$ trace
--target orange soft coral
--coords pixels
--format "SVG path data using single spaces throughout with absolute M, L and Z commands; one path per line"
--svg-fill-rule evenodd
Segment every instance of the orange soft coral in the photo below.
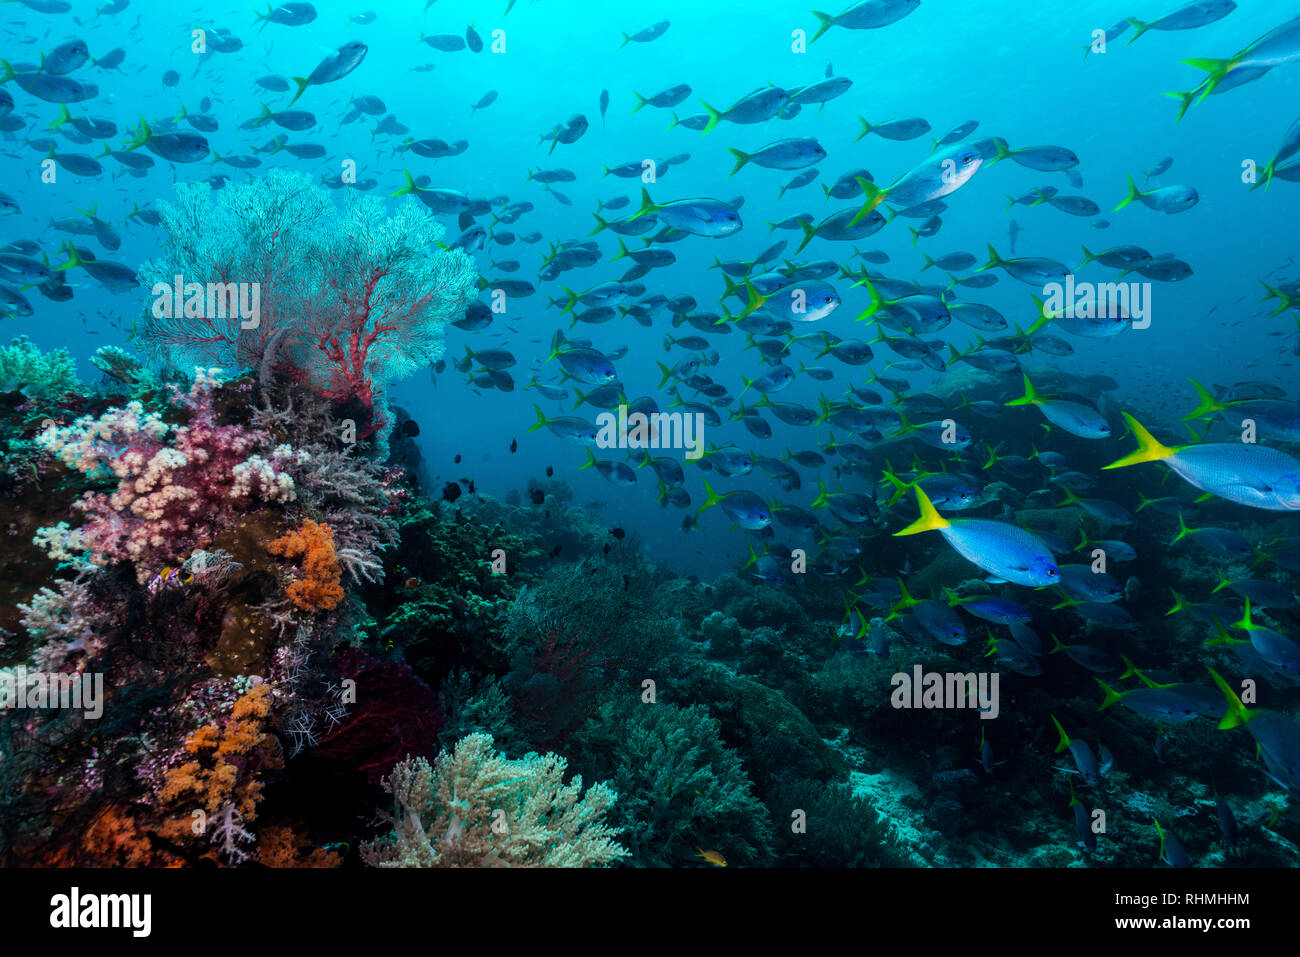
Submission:
M 304 577 L 291 583 L 285 593 L 297 608 L 310 613 L 334 609 L 345 595 L 341 584 L 341 569 L 337 558 L 333 533 L 328 526 L 306 519 L 300 528 L 273 541 L 266 547 L 271 554 L 299 561 Z
M 331 868 L 341 866 L 342 860 L 337 853 L 323 849 L 312 849 L 308 841 L 301 837 L 288 826 L 274 825 L 264 829 L 260 834 L 256 858 L 259 864 L 273 868 Z
M 256 777 L 261 768 L 279 766 L 274 737 L 267 732 L 271 703 L 270 686 L 263 683 L 253 687 L 234 703 L 229 719 L 222 726 L 210 725 L 199 728 L 186 740 L 185 751 L 193 757 L 170 770 L 159 793 L 160 799 L 167 804 L 193 808 L 188 815 L 172 814 L 159 830 L 161 836 L 183 845 L 208 830 L 214 820 L 224 819 L 228 827 L 234 822 L 249 823 L 255 818 L 263 784 Z M 202 823 L 196 828 L 195 819 Z

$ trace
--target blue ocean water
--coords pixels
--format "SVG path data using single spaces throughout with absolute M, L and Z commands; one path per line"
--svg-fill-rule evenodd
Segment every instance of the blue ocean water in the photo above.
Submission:
M 21 63 L 73 36 L 85 39 L 93 57 L 124 46 L 121 70 L 80 72 L 100 85 L 100 97 L 70 109 L 113 119 L 123 131 L 140 117 L 169 118 L 209 97 L 221 128 L 208 139 L 218 155 L 246 154 L 281 131 L 272 126 L 240 131 L 239 124 L 290 99 L 252 86 L 263 75 L 305 76 L 327 51 L 355 39 L 371 48 L 363 66 L 339 82 L 309 90 L 295 106 L 313 111 L 321 125 L 287 138 L 326 147 L 321 161 L 266 154 L 252 176 L 280 167 L 333 176 L 348 159 L 380 196 L 401 186 L 403 168 L 471 196 L 503 196 L 536 204 L 516 230 L 544 234 L 539 245 L 489 246 L 475 256 L 482 275 L 493 276 L 492 260 L 519 259 L 521 277 L 532 279 L 547 244 L 586 237 L 598 202 L 625 195 L 638 206 L 640 181 L 601 175 L 605 165 L 690 153 L 650 190 L 656 201 L 701 196 L 744 199 L 742 232 L 722 239 L 695 238 L 672 246 L 678 261 L 644 279 L 652 293 L 690 296 L 714 313 L 723 284 L 712 258 L 747 259 L 783 237 L 797 247 L 800 232 L 770 232 L 764 223 L 834 210 L 816 184 L 776 195 L 794 173 L 748 166 L 732 177 L 728 146 L 751 151 L 782 137 L 815 137 L 825 150 L 817 184 L 861 166 L 887 184 L 925 156 L 934 137 L 969 119 L 981 124 L 973 137 L 1000 136 L 1016 147 L 1058 143 L 1077 153 L 1083 186 L 1008 162 L 984 170 L 950 202 L 940 234 L 913 246 L 902 221 L 857 244 L 814 240 L 803 257 L 848 263 L 854 245 L 889 253 L 885 275 L 927 281 L 920 256 L 968 249 L 983 263 L 988 242 L 1007 257 L 1009 219 L 1023 227 L 1016 251 L 1075 264 L 1082 252 L 1125 243 L 1179 256 L 1196 270 L 1190 282 L 1155 284 L 1151 328 L 1114 340 L 1076 341 L 1070 371 L 1110 375 L 1121 384 L 1113 399 L 1173 414 L 1184 412 L 1185 377 L 1288 380 L 1290 357 L 1278 348 L 1295 329 L 1289 314 L 1269 319 L 1257 304 L 1260 278 L 1287 279 L 1297 199 L 1292 183 L 1252 193 L 1242 181 L 1243 162 L 1267 163 L 1287 127 L 1295 80 L 1285 66 L 1234 94 L 1208 98 L 1176 123 L 1177 104 L 1160 93 L 1193 88 L 1203 75 L 1179 59 L 1233 53 L 1281 21 L 1275 4 L 1250 3 L 1203 29 L 1118 37 L 1103 54 L 1081 55 L 1093 33 L 1134 14 L 1128 6 L 1102 2 L 1052 6 L 1002 0 L 958 8 L 931 2 L 883 30 L 833 29 L 796 54 L 794 31 L 816 32 L 814 17 L 785 3 L 747 3 L 742 17 L 724 5 L 675 3 L 594 9 L 582 3 L 467 4 L 372 3 L 373 23 L 350 23 L 351 7 L 322 3 L 312 24 L 252 26 L 245 6 L 206 4 L 193 12 L 136 0 L 120 13 L 96 16 L 90 3 L 54 15 L 6 3 L 6 59 Z M 451 457 L 460 453 L 481 490 L 500 495 L 550 464 L 572 482 L 579 498 L 608 501 L 610 519 L 642 534 L 653 551 L 700 572 L 726 566 L 745 550 L 737 535 L 683 539 L 678 511 L 655 508 L 652 483 L 613 489 L 593 470 L 575 473 L 583 452 L 544 432 L 522 437 L 534 420 L 530 391 L 505 393 L 466 388 L 463 377 L 448 373 L 398 383 L 391 395 L 424 425 L 422 443 L 434 472 L 452 477 Z M 124 234 L 115 260 L 135 265 L 155 255 L 156 232 L 138 221 L 121 225 L 132 208 L 170 200 L 173 182 L 245 173 L 222 165 L 160 163 L 138 180 L 108 159 L 104 176 L 40 182 L 40 154 L 22 146 L 58 115 L 58 107 L 18 92 L 16 114 L 28 123 L 7 136 L 3 180 L 23 210 L 3 220 L 7 238 L 34 238 L 52 253 L 63 237 L 46 229 L 50 220 L 93 207 Z M 544 284 L 484 331 L 449 330 L 447 356 L 504 344 L 518 357 L 517 384 L 556 371 L 543 348 L 563 321 L 546 300 L 622 274 L 609 232 L 598 238 L 605 261 Z M 786 120 L 723 125 L 706 135 L 670 124 L 672 111 L 647 107 L 633 114 L 634 90 L 647 96 L 681 82 L 694 91 L 674 112 L 698 113 L 700 99 L 721 108 L 768 83 L 792 89 L 822 79 L 829 70 L 854 82 L 845 95 Z M 69 345 L 83 364 L 97 346 L 121 341 L 142 298 L 133 292 L 110 296 L 84 276 L 69 303 L 39 302 L 37 315 L 14 326 L 42 346 Z M 657 362 L 685 355 L 662 350 L 666 313 L 648 330 L 626 320 L 589 329 L 600 349 L 628 348 L 618 370 L 630 396 L 656 394 Z M 370 135 L 378 116 L 340 126 L 350 97 L 377 95 L 414 137 L 469 141 L 464 154 L 432 161 L 399 151 L 403 136 Z M 1138 179 L 1167 155 L 1175 164 L 1158 182 L 1192 184 L 1201 196 L 1195 209 L 1172 216 L 1135 206 L 1112 214 L 1130 173 Z M 1094 199 L 1111 225 L 1106 231 L 1047 206 L 1005 210 L 1005 199 L 1047 184 Z M 1034 319 L 1030 288 L 1009 279 L 969 295 L 1027 327 Z M 855 142 L 859 114 L 876 124 L 913 115 L 928 120 L 932 134 L 901 143 L 874 136 Z M 853 321 L 869 298 L 842 281 L 843 307 L 816 328 L 852 338 L 866 327 Z M 733 334 L 715 339 L 721 359 L 711 378 L 731 384 L 754 363 Z M 190 50 L 192 27 L 226 28 L 243 41 L 242 50 L 199 57 Z M 472 22 L 488 48 L 441 53 L 419 42 L 423 34 L 462 34 Z M 539 136 L 577 113 L 592 123 L 585 137 L 550 154 Z M 811 448 L 809 431 L 777 424 L 759 454 Z M 552 186 L 572 202 L 565 206 L 525 176 L 535 168 L 572 169 L 577 180 Z M 803 377 L 782 398 L 812 404 L 856 369 L 843 368 L 831 387 Z M 654 42 L 620 45 L 620 37 L 664 19 L 672 26 Z M 706 436 L 720 447 L 750 438 L 734 422 Z M 956 325 L 942 334 L 964 348 L 971 330 Z M 469 107 L 492 89 L 500 98 L 475 113 Z M 1078 278 L 1101 281 L 1109 272 L 1095 265 Z M 597 106 L 602 89 L 611 95 L 603 122 Z M 181 77 L 172 89 L 160 84 L 169 69 Z M 697 505 L 703 488 L 688 484 Z
M 773 685 L 816 719 L 816 761 L 843 772 L 825 741 L 851 739 L 863 692 L 842 676 L 875 653 L 873 619 L 888 619 L 906 643 L 968 671 L 995 654 L 1009 685 L 1055 669 L 1049 691 L 1021 684 L 1014 748 L 1050 778 L 1061 698 L 1097 704 L 1086 644 L 1136 658 L 1158 687 L 1198 679 L 1214 701 L 1182 717 L 1221 718 L 1225 703 L 1204 672 L 1200 641 L 1215 636 L 1211 615 L 1194 637 L 1183 600 L 1225 602 L 1234 621 L 1251 595 L 1287 643 L 1243 664 L 1269 686 L 1264 708 L 1294 707 L 1295 657 L 1296 476 L 1284 467 L 1237 481 L 1231 458 L 1183 483 L 1162 464 L 1103 470 L 1133 450 L 1140 423 L 1163 443 L 1242 442 L 1242 425 L 1265 411 L 1232 403 L 1277 399 L 1273 432 L 1258 441 L 1290 456 L 1300 435 L 1294 362 L 1300 353 L 1300 268 L 1295 264 L 1300 185 L 1286 174 L 1257 187 L 1296 122 L 1297 56 L 1281 55 L 1258 80 L 1193 101 L 1183 117 L 1171 92 L 1195 90 L 1208 74 L 1181 60 L 1232 58 L 1297 12 L 1262 0 L 1244 0 L 1194 29 L 1129 29 L 1084 55 L 1098 34 L 1132 17 L 1152 23 L 1173 10 L 1125 3 L 925 0 L 878 29 L 818 28 L 818 15 L 788 2 L 612 4 L 551 0 L 317 2 L 308 24 L 260 23 L 244 4 L 180 7 L 151 0 L 0 2 L 2 84 L 15 103 L 0 139 L 0 192 L 17 208 L 0 216 L 0 243 L 56 267 L 70 263 L 67 243 L 133 269 L 158 256 L 168 238 L 137 213 L 174 200 L 176 184 L 208 180 L 215 193 L 283 168 L 323 184 L 368 192 L 398 209 L 404 184 L 454 191 L 475 210 L 440 214 L 446 244 L 481 226 L 487 239 L 468 244 L 487 302 L 503 279 L 533 284 L 480 329 L 447 328 L 443 359 L 387 386 L 386 399 L 415 420 L 431 496 L 448 487 L 527 504 L 530 481 L 566 482 L 600 527 L 631 536 L 668 575 L 711 590 L 682 599 L 681 631 L 749 682 Z M 613 359 L 626 398 L 720 415 L 702 434 L 711 452 L 698 464 L 677 448 L 656 452 L 683 465 L 685 493 L 672 505 L 641 458 L 533 429 L 538 413 L 597 419 L 553 354 L 556 330 Z M 69 348 L 86 383 L 99 377 L 89 359 L 103 346 L 139 347 L 133 333 L 155 300 L 146 287 L 111 292 L 78 266 L 63 270 L 73 295 L 57 302 L 10 275 L 0 281 L 31 303 L 4 324 L 42 349 Z M 1199 792 L 1167 789 L 1163 733 L 1127 714 L 1120 765 L 1189 818 L 1211 802 L 1204 785 L 1231 778 L 1259 834 L 1268 815 L 1244 731 L 1211 753 L 1199 738 L 1180 739 Z M 1142 282 L 1148 315 L 1104 337 L 1070 331 L 1033 302 L 1068 273 L 1071 283 Z M 979 538 L 965 519 L 1009 525 L 1030 512 L 1058 560 L 1084 564 L 1098 540 L 1112 556 L 1135 544 L 1143 561 L 1111 572 L 1098 597 L 1061 585 L 1053 558 Z M 67 111 L 115 123 L 116 135 L 78 144 L 54 101 L 31 92 L 43 56 L 78 38 L 94 58 L 67 75 L 99 90 Z M 215 122 L 203 135 L 211 162 L 156 161 L 141 177 L 106 155 L 101 174 L 78 175 L 74 157 L 127 149 L 142 120 L 157 134 L 196 131 L 183 111 Z M 983 822 L 1006 813 L 967 796 L 978 746 L 973 720 L 935 745 L 943 775 L 926 827 L 958 805 Z M 1042 634 L 1011 641 L 996 618 L 966 612 L 961 653 L 938 633 L 980 583 L 1031 604 Z M 780 322 L 779 298 L 814 263 L 838 306 L 814 322 Z M 914 484 L 937 476 L 971 482 L 968 502 L 935 502 L 954 525 L 896 539 L 926 505 Z M 874 234 L 845 242 L 773 224 L 859 208 L 889 220 Z M 676 261 L 633 276 L 612 230 L 594 228 L 640 211 L 658 217 L 652 231 L 622 238 L 628 250 L 670 250 Z M 801 168 L 735 167 L 736 155 L 793 139 L 814 140 L 826 156 Z M 725 237 L 662 231 L 674 211 L 720 207 L 744 221 Z M 798 426 L 779 419 L 746 382 L 779 369 L 759 348 L 779 347 L 793 379 L 767 397 L 808 418 Z M 682 123 L 777 87 L 777 113 L 757 122 Z M 616 280 L 615 319 L 574 326 L 566 301 Z M 1106 435 L 1082 435 L 1059 406 L 1007 406 L 1026 392 L 1022 370 L 1045 395 L 1105 421 Z M 294 88 L 344 45 L 362 42 L 366 57 L 345 75 Z M 1063 864 L 1022 835 L 978 859 Z M 54 227 L 89 212 L 121 234 L 120 248 Z M 1188 524 L 1246 536 L 1203 539 L 1206 555 L 1172 547 L 1182 509 Z M 976 330 L 947 312 L 959 303 L 981 303 L 1005 316 L 1004 328 Z M 600 253 L 592 264 L 549 274 L 547 256 L 585 242 Z M 487 349 L 510 352 L 507 388 L 464 358 Z M 921 118 L 926 131 L 903 140 L 864 132 L 864 124 Z M 958 150 L 978 169 L 952 190 L 936 149 Z M 942 206 L 890 203 L 890 190 L 920 178 Z M 1196 200 L 1170 212 L 1126 200 L 1129 176 L 1153 205 L 1194 188 Z M 917 441 L 894 415 L 918 426 L 954 427 L 970 441 Z M 799 102 L 800 90 L 836 76 L 853 82 L 827 102 Z M 1138 247 L 1134 273 L 1083 259 L 1117 247 Z M 994 257 L 1044 259 L 1045 278 L 1016 279 Z M 869 170 L 869 186 L 836 200 L 824 191 L 852 169 Z M 289 107 L 311 113 L 302 130 L 249 121 Z M 821 524 L 815 533 L 772 520 L 772 510 L 809 509 Z M 693 863 L 686 837 L 677 848 L 639 853 L 638 863 Z M 830 352 L 837 339 L 868 342 L 871 360 L 851 365 Z M 694 300 L 676 314 L 657 301 L 644 324 L 625 312 L 653 297 Z M 748 701 L 793 739 L 813 725 Z M 1200 400 L 1189 379 L 1204 385 L 1222 415 L 1183 422 Z M 763 309 L 738 276 L 729 296 L 722 264 L 733 265 L 776 304 Z M 1066 488 L 1084 498 L 1088 519 L 1056 521 Z M 1270 835 L 1254 863 L 1290 860 L 1295 846 Z M 467 146 L 436 161 L 409 148 L 426 138 Z M 920 748 L 896 723 L 880 734 L 882 751 Z M 691 92 L 669 109 L 636 103 L 680 83 Z M 1129 795 L 1122 811 L 1149 829 L 1153 802 Z M 266 148 L 278 136 L 324 153 L 310 160 Z M 630 466 L 631 483 L 583 467 L 588 458 Z M 651 182 L 607 170 L 649 159 L 660 172 Z M 1294 797 L 1294 750 L 1269 777 Z M 762 439 L 735 414 L 744 403 L 772 430 Z M 1053 627 L 1079 665 L 1062 678 Z M 926 260 L 965 253 L 951 278 Z M 1096 203 L 1089 216 L 1059 208 L 1069 196 Z M 913 846 L 924 826 L 894 806 Z M 704 363 L 676 377 L 663 371 L 695 354 Z M 513 661 L 492 666 L 504 683 L 526 670 Z M 834 452 L 835 443 L 860 445 L 865 462 Z M 893 424 L 845 425 L 864 410 Z M 1204 490 L 1220 496 L 1199 514 L 1190 500 Z M 975 125 L 941 149 L 935 141 L 963 123 Z M 883 802 L 891 783 L 855 784 Z M 1051 811 L 1068 832 L 1062 786 Z M 816 169 L 811 182 L 780 192 L 803 169 Z M 372 115 L 353 107 L 364 96 L 383 101 Z M 283 92 L 257 85 L 269 76 L 287 78 Z M 568 171 L 546 189 L 536 171 Z M 775 784 L 761 799 L 786 813 Z M 760 692 L 726 687 L 718 702 Z M 94 65 L 118 47 L 120 68 Z M 543 398 L 532 379 L 568 394 Z M 702 351 L 670 342 L 702 335 Z M 220 160 L 254 156 L 249 170 Z M 508 205 L 532 208 L 503 222 Z

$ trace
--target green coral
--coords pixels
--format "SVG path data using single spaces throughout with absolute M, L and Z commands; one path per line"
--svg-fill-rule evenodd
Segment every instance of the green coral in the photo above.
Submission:
M 32 398 L 50 398 L 78 390 L 81 386 L 76 376 L 75 363 L 66 348 L 60 348 L 44 354 L 26 336 L 19 336 L 7 347 L 0 348 L 0 392 L 20 391 Z
M 681 707 L 665 702 L 645 704 L 625 698 L 606 703 L 587 728 L 574 737 L 579 755 L 574 763 L 607 780 L 623 796 L 615 811 L 615 819 L 625 828 L 625 840 L 637 865 L 648 866 L 680 866 L 695 861 L 699 849 L 720 852 L 730 864 L 761 865 L 772 863 L 771 826 L 766 809 L 756 797 L 739 755 L 723 744 L 719 722 L 702 706 Z

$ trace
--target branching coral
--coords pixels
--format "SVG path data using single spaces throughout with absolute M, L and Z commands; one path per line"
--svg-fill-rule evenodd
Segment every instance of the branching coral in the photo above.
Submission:
M 510 760 L 496 753 L 491 736 L 475 733 L 461 740 L 452 753 L 442 752 L 433 767 L 424 758 L 410 759 L 398 765 L 383 784 L 393 798 L 392 834 L 363 848 L 363 858 L 372 865 L 385 867 L 600 866 L 627 855 L 614 838 L 617 832 L 604 822 L 604 815 L 615 803 L 617 795 L 603 784 L 595 784 L 583 795 L 581 777 L 564 784 L 565 759 L 553 754 Z
M 141 339 L 162 360 L 176 351 L 196 361 L 258 368 L 264 382 L 276 368 L 342 405 L 355 407 L 360 439 L 372 437 L 384 423 L 383 411 L 377 402 L 386 383 L 408 375 L 442 356 L 445 325 L 460 316 L 474 292 L 475 274 L 471 260 L 461 251 L 439 251 L 434 244 L 445 231 L 419 204 L 408 200 L 390 219 L 381 200 L 348 190 L 341 215 L 328 193 L 304 175 L 275 170 L 262 180 L 228 186 L 214 205 L 207 183 L 178 184 L 176 204 L 159 203 L 162 225 L 168 234 L 162 259 L 145 264 L 140 271 L 142 284 L 171 286 L 179 275 L 184 283 L 257 283 L 261 312 L 254 323 L 221 309 L 216 316 L 146 317 Z
M 89 657 L 99 653 L 103 643 L 102 634 L 114 626 L 113 615 L 106 614 L 104 608 L 93 599 L 88 579 L 83 575 L 73 580 L 61 579 L 54 581 L 54 588 L 42 587 L 28 603 L 16 605 L 22 614 L 21 623 L 28 633 L 47 643 L 33 655 L 33 664 L 42 671 L 59 671 L 70 654 L 80 654 Z
M 271 703 L 271 689 L 266 683 L 257 684 L 237 700 L 225 725 L 205 725 L 191 735 L 184 746 L 189 759 L 170 770 L 159 793 L 160 801 L 202 813 L 170 816 L 159 831 L 176 844 L 187 844 L 195 833 L 206 834 L 227 861 L 235 864 L 248 856 L 241 846 L 254 840 L 245 825 L 255 819 L 263 785 L 257 776 L 261 768 L 279 766 L 274 739 L 267 732 Z
M 295 469 L 295 481 L 312 504 L 314 514 L 334 532 L 339 562 L 354 583 L 383 581 L 384 573 L 379 554 L 381 550 L 396 543 L 399 537 L 396 515 L 405 491 L 393 475 L 374 462 L 350 452 L 338 452 L 313 443 L 305 447 L 310 457 Z
M 0 348 L 0 392 L 19 390 L 34 398 L 54 397 L 75 390 L 80 386 L 75 373 L 75 364 L 67 350 L 62 348 L 44 354 L 24 336 L 18 336 L 9 347 Z
M 307 454 L 282 444 L 261 454 L 269 437 L 238 425 L 219 425 L 212 401 L 219 370 L 198 370 L 188 395 L 173 394 L 173 403 L 190 411 L 188 424 L 171 427 L 156 413 L 148 413 L 138 401 L 110 410 L 97 418 L 87 415 L 70 426 L 49 425 L 37 438 L 38 445 L 71 468 L 95 478 L 117 478 L 114 493 L 87 492 L 75 506 L 88 520 L 75 530 L 64 525 L 42 528 L 36 539 L 55 558 L 87 550 L 93 563 L 101 566 L 123 561 L 135 562 L 140 582 L 205 544 L 237 514 L 255 502 L 286 502 L 295 498 L 294 483 L 286 468 L 303 462 Z
M 624 797 L 616 813 L 626 827 L 628 843 L 638 864 L 654 866 L 679 866 L 692 860 L 697 845 L 721 851 L 728 861 L 747 864 L 767 863 L 771 856 L 769 820 L 737 753 L 722 744 L 719 722 L 702 706 L 682 708 L 666 703 L 642 704 L 624 701 L 607 703 L 597 719 L 574 739 L 582 756 L 582 766 L 608 778 Z
M 296 560 L 302 571 L 302 577 L 287 585 L 286 593 L 291 602 L 301 610 L 311 614 L 337 607 L 344 594 L 341 584 L 342 573 L 336 553 L 333 533 L 328 526 L 307 519 L 298 530 L 292 531 L 268 544 L 267 549 L 271 554 Z

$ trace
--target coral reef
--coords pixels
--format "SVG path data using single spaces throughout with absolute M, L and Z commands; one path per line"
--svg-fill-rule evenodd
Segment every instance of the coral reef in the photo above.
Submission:
M 618 796 L 600 782 L 583 791 L 581 777 L 564 784 L 565 759 L 553 754 L 510 760 L 496 753 L 491 736 L 476 733 L 461 740 L 452 752 L 442 752 L 432 767 L 424 758 L 407 759 L 383 783 L 393 800 L 390 836 L 365 846 L 362 853 L 369 864 L 382 867 L 482 867 L 505 866 L 548 867 L 599 866 L 621 858 L 627 853 L 614 839 L 618 832 L 602 821 Z
M 74 362 L 66 348 L 62 348 L 43 354 L 26 336 L 18 336 L 6 347 L 0 347 L 0 392 L 20 391 L 26 396 L 39 399 L 59 396 L 80 388 Z
M 435 245 L 444 229 L 412 199 L 389 218 L 382 200 L 347 190 L 341 212 L 327 192 L 304 175 L 278 170 L 246 184 L 231 184 L 214 203 L 207 183 L 178 184 L 176 203 L 159 203 L 159 214 L 169 238 L 162 258 L 143 265 L 140 282 L 170 301 L 174 284 L 199 284 L 198 308 L 150 310 L 139 337 L 154 358 L 165 362 L 182 355 L 194 363 L 256 369 L 265 383 L 277 371 L 337 404 L 342 416 L 356 419 L 358 441 L 372 439 L 388 422 L 382 400 L 385 385 L 439 359 L 445 325 L 460 316 L 474 292 L 475 269 L 463 251 L 440 251 Z M 257 316 L 246 316 L 232 305 L 245 289 L 257 291 Z M 210 284 L 218 284 L 217 309 L 202 299 Z

